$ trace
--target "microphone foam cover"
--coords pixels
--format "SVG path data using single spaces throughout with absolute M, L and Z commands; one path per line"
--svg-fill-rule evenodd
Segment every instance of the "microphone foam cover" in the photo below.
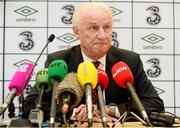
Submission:
M 93 63 L 88 61 L 87 61 L 80 63 L 78 67 L 77 73 L 78 79 L 80 83 L 84 90 L 84 86 L 87 84 L 91 84 L 93 90 L 96 86 L 97 84 L 97 71 Z
M 113 66 L 111 72 L 112 70 L 112 74 L 113 78 L 118 85 L 123 88 L 126 88 L 126 82 L 130 82 L 132 86 L 134 82 L 134 79 L 131 71 L 128 65 L 122 61 L 121 61 L 119 62 L 118 62 L 114 65 Z
M 32 77 L 32 74 L 34 69 L 34 65 L 30 63 L 25 63 L 20 67 L 18 68 L 13 77 L 11 80 L 9 87 L 9 89 L 10 91 L 15 88 L 18 90 L 16 94 L 16 96 L 19 96 L 24 88 L 26 88 L 27 85 Z
M 106 90 L 108 86 L 109 82 L 109 80 L 108 76 L 104 70 L 98 68 L 97 70 L 98 74 L 98 84 L 103 86 L 103 90 Z
M 80 102 L 84 94 L 84 92 L 78 80 L 77 75 L 76 73 L 68 73 L 65 77 L 58 85 L 56 89 L 56 92 L 55 97 L 58 103 L 62 104 L 63 100 L 63 96 L 64 94 L 68 94 L 71 95 L 71 105 L 73 105 L 73 107 L 76 107 Z
M 54 34 L 51 34 L 48 39 L 49 42 L 52 42 L 54 40 L 55 36 Z
M 63 60 L 56 60 L 51 63 L 50 64 L 48 67 L 48 77 L 49 81 L 50 81 L 55 78 L 58 79 L 59 82 L 64 79 L 65 75 L 67 75 L 68 69 L 66 62 Z
M 48 79 L 48 68 L 43 68 L 45 69 L 41 69 L 37 72 L 35 80 L 36 81 L 35 86 L 36 88 L 40 93 L 42 86 L 45 86 L 45 92 L 48 92 L 52 90 L 52 83 L 51 85 Z

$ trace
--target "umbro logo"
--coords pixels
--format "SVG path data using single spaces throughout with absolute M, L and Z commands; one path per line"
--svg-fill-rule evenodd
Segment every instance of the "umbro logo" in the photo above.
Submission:
M 38 11 L 32 8 L 27 6 L 24 6 L 14 11 L 15 12 L 18 14 L 22 15 L 23 16 L 27 17 L 33 14 L 38 12 Z

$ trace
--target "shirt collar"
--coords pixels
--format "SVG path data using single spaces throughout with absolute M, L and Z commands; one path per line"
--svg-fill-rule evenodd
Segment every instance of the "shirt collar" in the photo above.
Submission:
M 87 56 L 86 55 L 81 49 L 82 56 L 84 61 L 91 61 L 89 62 L 97 61 L 101 62 L 98 68 L 102 68 L 101 69 L 105 70 L 106 59 L 106 55 L 97 60 L 93 60 Z

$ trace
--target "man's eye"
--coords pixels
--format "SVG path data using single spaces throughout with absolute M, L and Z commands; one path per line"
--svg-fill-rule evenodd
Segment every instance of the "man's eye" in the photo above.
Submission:
M 104 30 L 107 30 L 111 28 L 108 26 L 104 26 Z
M 98 27 L 96 26 L 92 26 L 91 29 L 96 30 L 98 30 Z

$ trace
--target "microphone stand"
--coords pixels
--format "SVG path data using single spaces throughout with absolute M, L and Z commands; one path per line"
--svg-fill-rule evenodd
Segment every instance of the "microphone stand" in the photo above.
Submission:
M 8 115 L 9 118 L 14 118 L 15 116 L 15 107 L 13 102 L 11 102 L 9 106 L 8 111 L 9 112 Z
M 41 109 L 42 105 L 42 100 L 45 89 L 45 86 L 42 86 L 40 94 L 38 100 L 36 107 L 36 108 L 31 110 L 29 115 L 29 119 L 32 124 L 32 125 L 36 127 L 37 126 L 41 127 L 43 120 L 44 113 Z
M 92 88 L 90 84 L 86 84 L 85 86 L 85 90 L 86 94 L 85 93 L 86 103 L 87 108 L 88 114 L 87 112 L 88 116 L 88 127 L 92 127 L 93 120 L 92 119 L 93 106 L 92 105 L 92 91 L 91 93 L 92 89 Z
M 102 125 L 104 128 L 108 127 L 106 114 L 105 111 L 105 103 L 103 97 L 102 87 L 98 85 L 97 87 L 98 93 L 98 99 L 99 103 L 98 101 L 99 105 L 99 108 L 101 113 Z
M 20 94 L 18 101 L 19 99 L 19 119 L 22 119 L 23 110 L 24 108 L 23 107 L 24 99 L 24 95 L 22 91 L 21 96 Z
M 53 79 L 52 78 L 52 83 L 54 83 L 53 89 L 52 92 L 51 105 L 50 118 L 50 128 L 51 128 L 55 127 L 55 123 L 56 113 L 56 105 L 55 94 L 57 86 L 59 82 L 58 81 L 58 77 L 56 81 L 56 79 L 57 78 Z
M 16 120 L 12 119 L 9 125 L 9 127 L 32 127 L 32 126 L 29 120 L 26 119 L 22 119 L 22 115 L 23 114 L 19 115 L 19 119 L 14 119 Z M 15 107 L 13 102 L 11 102 L 8 108 L 9 114 L 8 112 L 8 117 L 11 118 L 15 118 L 15 112 L 14 114 L 15 110 Z
M 122 115 L 112 126 L 113 127 L 115 127 L 116 123 L 117 124 L 120 120 L 122 125 L 123 124 L 125 120 L 126 120 L 128 115 L 132 115 L 141 122 L 145 125 L 148 125 L 147 122 L 146 122 L 138 116 L 138 115 L 131 111 L 131 106 L 130 108 L 131 102 L 130 101 L 130 97 L 128 97 L 128 104 L 126 106 L 126 110 Z
M 26 119 L 22 119 L 22 113 L 20 112 L 22 112 L 22 105 L 21 108 L 18 109 L 21 109 L 21 110 L 19 110 L 20 115 L 19 113 L 19 119 L 14 119 L 16 120 L 12 119 L 11 120 L 11 121 L 9 125 L 9 127 L 31 127 L 32 126 L 30 122 L 28 122 L 30 121 Z M 9 112 L 8 115 L 9 118 L 16 118 L 15 113 L 15 107 L 13 101 L 11 101 L 10 105 L 9 103 L 8 112 Z M 23 98 L 24 100 L 24 96 L 22 97 L 20 97 L 24 94 L 22 92 L 22 94 L 19 98 L 19 100 Z M 23 103 L 22 101 L 21 103 Z

